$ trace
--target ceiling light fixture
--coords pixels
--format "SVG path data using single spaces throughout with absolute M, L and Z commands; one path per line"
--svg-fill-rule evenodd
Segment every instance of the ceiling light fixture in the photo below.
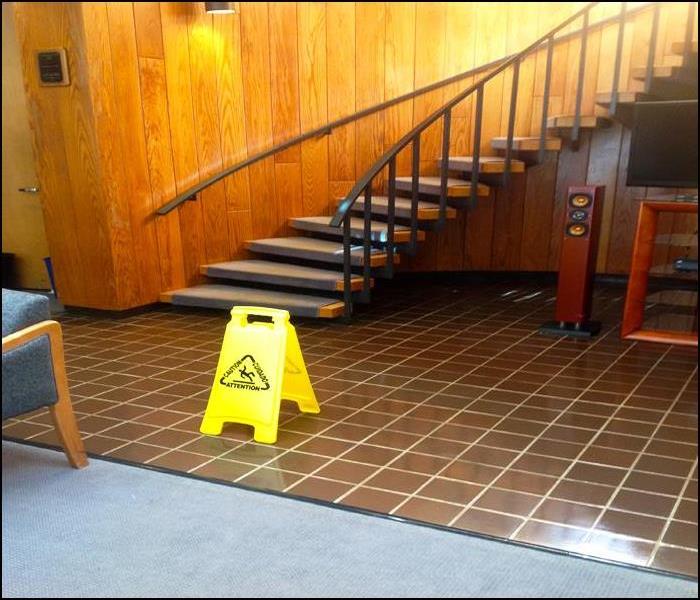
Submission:
M 205 2 L 205 8 L 207 13 L 212 14 L 235 14 L 235 10 L 232 2 Z

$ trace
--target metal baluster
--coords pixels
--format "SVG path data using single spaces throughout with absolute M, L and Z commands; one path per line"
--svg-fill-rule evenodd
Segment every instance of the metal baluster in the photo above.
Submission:
M 483 102 L 484 86 L 480 85 L 476 91 L 477 95 L 476 102 L 472 159 L 472 165 L 470 199 L 470 208 L 476 208 L 478 195 L 479 164 L 480 154 L 481 132 L 483 109 Z
M 553 56 L 554 41 L 553 36 L 549 36 L 547 43 L 547 53 L 545 79 L 544 88 L 540 136 L 538 162 L 541 164 L 544 160 L 546 147 L 547 121 L 548 106 L 550 93 L 551 75 Z
M 411 204 L 411 220 L 410 243 L 407 252 L 411 255 L 415 255 L 417 248 L 418 214 L 420 163 L 420 131 L 414 138 L 412 144 L 412 181 Z
M 350 213 L 349 211 L 344 215 L 343 222 L 343 253 L 344 275 L 343 295 L 344 301 L 344 315 L 347 320 L 352 317 L 352 297 L 351 280 L 352 276 L 351 265 L 351 244 Z
M 502 177 L 503 185 L 507 185 L 509 181 L 511 168 L 513 139 L 516 113 L 517 99 L 520 64 L 519 59 L 513 63 L 513 69 L 511 95 L 509 111 L 509 118 L 507 136 L 506 151 L 503 178 Z
M 387 226 L 386 260 L 385 273 L 386 277 L 393 277 L 394 267 L 394 238 L 395 222 L 396 174 L 396 154 L 390 160 L 388 174 L 389 179 L 388 186 Z
M 371 259 L 372 241 L 371 221 L 372 181 L 370 181 L 365 189 L 364 200 L 364 219 L 363 242 L 363 286 L 361 296 L 362 302 L 370 302 Z
M 683 64 L 687 67 L 690 63 L 692 55 L 692 36 L 694 28 L 694 21 L 696 6 L 696 2 L 689 2 L 684 45 Z
M 619 90 L 618 92 L 621 66 L 623 44 L 626 13 L 626 2 L 622 2 L 619 17 L 618 34 L 613 77 L 610 104 L 609 107 L 609 113 L 612 117 L 616 114 L 617 108 Z
M 651 31 L 647 61 L 644 90 L 646 94 L 650 91 L 652 82 L 655 58 L 657 41 L 660 10 L 660 5 L 656 3 L 653 10 L 652 30 Z
M 444 225 L 446 217 L 447 195 L 447 186 L 449 162 L 451 119 L 451 108 L 444 113 L 443 124 L 442 154 L 441 165 L 440 191 L 439 210 L 439 217 L 435 227 L 439 229 Z
M 579 69 L 577 87 L 576 104 L 574 122 L 572 130 L 571 139 L 572 145 L 575 150 L 578 149 L 580 129 L 581 108 L 586 60 L 586 53 L 589 19 L 589 11 L 584 12 L 583 21 L 581 44 L 579 62 Z

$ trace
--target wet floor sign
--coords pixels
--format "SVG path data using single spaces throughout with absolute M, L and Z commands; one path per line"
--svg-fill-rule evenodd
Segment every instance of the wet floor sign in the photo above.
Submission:
M 231 319 L 226 328 L 214 383 L 200 431 L 209 435 L 219 435 L 226 421 L 254 426 L 254 441 L 269 443 L 276 442 L 281 399 L 294 400 L 303 413 L 319 413 L 320 409 L 315 397 L 304 362 L 295 329 L 289 321 L 289 313 L 283 310 L 238 306 L 231 309 Z

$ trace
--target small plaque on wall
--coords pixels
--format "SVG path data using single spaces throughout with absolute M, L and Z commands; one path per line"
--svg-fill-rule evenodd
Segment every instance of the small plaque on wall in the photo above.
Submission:
M 64 48 L 37 50 L 37 57 L 39 73 L 39 84 L 43 86 L 66 86 L 70 84 L 66 52 Z

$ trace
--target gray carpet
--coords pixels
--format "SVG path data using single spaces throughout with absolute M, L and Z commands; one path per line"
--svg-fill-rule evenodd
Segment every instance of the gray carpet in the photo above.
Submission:
M 4 441 L 2 489 L 2 597 L 498 597 L 697 597 L 698 583 L 379 518 L 94 459 L 86 470 L 72 471 L 60 453 Z

